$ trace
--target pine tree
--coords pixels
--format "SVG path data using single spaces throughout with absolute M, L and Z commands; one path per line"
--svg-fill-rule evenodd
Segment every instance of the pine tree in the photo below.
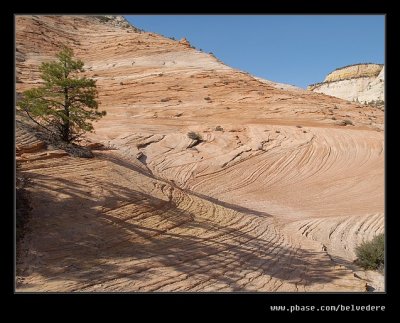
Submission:
M 98 111 L 96 81 L 85 77 L 79 78 L 79 73 L 84 71 L 83 67 L 84 63 L 80 60 L 74 60 L 72 49 L 65 47 L 57 54 L 58 60 L 46 63 L 42 63 L 40 67 L 41 77 L 44 81 L 44 85 L 40 87 L 24 91 L 22 95 L 22 99 L 18 101 L 18 105 L 34 122 L 53 135 L 65 142 L 70 142 L 80 137 L 86 132 L 92 132 L 93 128 L 92 121 L 95 121 L 106 115 L 106 111 Z

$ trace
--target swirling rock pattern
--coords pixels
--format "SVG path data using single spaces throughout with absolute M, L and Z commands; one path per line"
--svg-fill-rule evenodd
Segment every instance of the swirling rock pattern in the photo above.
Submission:
M 29 154 L 38 154 L 37 150 L 29 151 L 29 147 L 42 144 L 17 123 L 16 141 L 24 150 L 25 161 L 19 163 L 19 171 L 30 180 L 29 190 L 32 209 L 30 229 L 22 243 L 22 255 L 18 262 L 17 291 L 306 291 L 364 291 L 366 279 L 376 290 L 383 290 L 382 277 L 368 276 L 354 266 L 354 246 L 384 230 L 384 160 L 383 111 L 369 107 L 362 107 L 336 98 L 262 81 L 225 65 L 212 56 L 158 35 L 127 27 L 121 19 L 102 21 L 96 17 L 74 16 L 16 16 L 16 45 L 24 60 L 17 60 L 17 93 L 39 84 L 38 65 L 51 59 L 63 43 L 67 43 L 86 64 L 86 75 L 97 79 L 101 108 L 107 110 L 107 116 L 95 124 L 96 133 L 87 135 L 86 140 L 101 144 L 91 160 L 58 154 L 42 158 L 29 158 Z M 189 139 L 187 132 L 196 132 L 202 140 Z M 337 121 L 350 119 L 353 125 L 338 125 Z

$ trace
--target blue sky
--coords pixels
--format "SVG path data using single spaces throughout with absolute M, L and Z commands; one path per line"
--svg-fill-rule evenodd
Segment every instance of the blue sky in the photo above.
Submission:
M 310 84 L 322 81 L 327 74 L 336 68 L 351 64 L 367 62 L 376 63 L 384 63 L 385 19 L 383 15 L 365 15 L 361 16 L 349 15 L 236 15 L 131 15 L 126 17 L 131 24 L 146 31 L 154 32 L 164 36 L 179 39 L 186 37 L 193 46 L 206 52 L 212 52 L 227 65 L 263 78 L 278 82 L 292 84 L 304 88 Z

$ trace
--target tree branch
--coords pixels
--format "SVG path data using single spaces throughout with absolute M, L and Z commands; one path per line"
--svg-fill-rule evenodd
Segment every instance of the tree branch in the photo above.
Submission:
M 41 99 L 47 102 L 52 103 L 55 105 L 60 105 L 64 107 L 65 107 L 63 103 L 49 99 L 42 97 Z
M 55 135 L 55 133 L 51 130 L 41 124 L 34 119 L 26 109 L 23 109 L 27 114 L 30 119 L 34 122 L 41 127 L 45 129 L 51 133 Z

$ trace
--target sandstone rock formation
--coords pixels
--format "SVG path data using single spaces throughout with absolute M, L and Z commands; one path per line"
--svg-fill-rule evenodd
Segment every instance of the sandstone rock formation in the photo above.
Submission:
M 51 60 L 62 44 L 68 44 L 86 64 L 86 75 L 97 80 L 101 108 L 107 110 L 107 116 L 95 124 L 96 133 L 88 135 L 86 140 L 103 145 L 101 150 L 94 150 L 92 159 L 56 155 L 52 158 L 35 158 L 19 163 L 20 172 L 30 180 L 29 191 L 32 201 L 32 215 L 29 232 L 24 239 L 18 264 L 17 291 L 358 291 L 364 291 L 367 278 L 377 291 L 383 288 L 381 276 L 374 280 L 354 266 L 354 246 L 384 230 L 384 112 L 369 106 L 365 107 L 321 94 L 263 82 L 223 64 L 212 56 L 156 34 L 144 32 L 94 17 L 79 16 L 16 16 L 16 49 L 25 58 L 16 60 L 17 93 L 41 83 L 37 69 L 41 62 Z M 16 143 L 24 143 L 23 135 L 17 122 Z M 335 122 L 348 119 L 353 123 L 338 127 Z
M 353 65 L 336 69 L 336 70 L 331 73 L 325 78 L 324 82 L 332 82 L 347 79 L 363 77 L 375 77 L 379 74 L 383 67 L 382 65 L 378 64 L 357 64 Z
M 357 64 L 351 66 L 340 68 L 327 75 L 327 76 L 323 82 L 315 84 L 309 86 L 308 89 L 315 92 L 322 93 L 351 101 L 356 101 L 362 103 L 382 103 L 379 105 L 383 105 L 384 99 L 384 66 L 379 64 Z
M 188 47 L 192 47 L 191 46 L 189 42 L 186 38 L 182 38 L 179 42 L 179 43 Z
M 304 91 L 304 89 L 297 87 L 293 85 L 281 83 L 274 82 L 257 77 L 253 77 L 256 79 L 262 82 L 278 89 L 287 90 L 300 91 Z

